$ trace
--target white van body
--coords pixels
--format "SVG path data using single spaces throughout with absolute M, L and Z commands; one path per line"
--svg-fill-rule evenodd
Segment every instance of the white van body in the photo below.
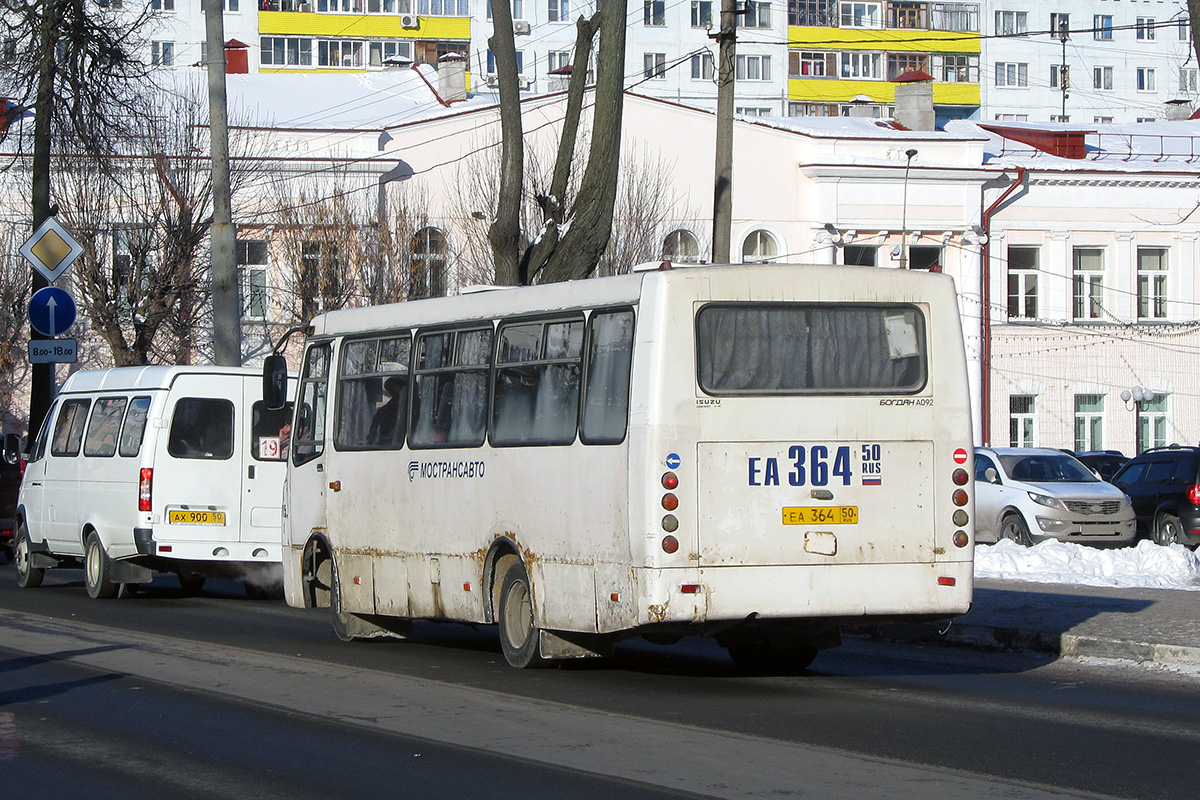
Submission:
M 211 575 L 245 578 L 248 592 L 281 580 L 280 516 L 290 410 L 268 411 L 262 403 L 261 371 L 249 368 L 148 366 L 77 372 L 65 382 L 30 450 L 18 502 L 17 561 L 21 580 L 30 575 L 40 584 L 42 569 L 59 566 L 85 566 L 87 588 L 93 597 L 117 594 L 123 586 L 150 581 L 153 570 L 176 573 L 186 588 L 198 588 Z

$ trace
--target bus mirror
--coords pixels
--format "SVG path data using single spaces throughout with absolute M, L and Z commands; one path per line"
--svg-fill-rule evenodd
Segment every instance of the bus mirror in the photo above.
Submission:
M 4 435 L 3 455 L 5 462 L 11 465 L 19 463 L 21 452 L 21 438 L 19 434 L 13 433 L 9 433 Z
M 284 356 L 275 354 L 268 356 L 264 359 L 263 372 L 263 397 L 264 405 L 270 410 L 279 410 L 285 407 L 287 396 L 287 362 Z

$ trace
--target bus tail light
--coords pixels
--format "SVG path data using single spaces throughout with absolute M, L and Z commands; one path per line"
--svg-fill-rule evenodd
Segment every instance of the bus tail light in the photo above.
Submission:
M 662 497 L 662 507 L 668 511 L 673 511 L 677 509 L 678 505 L 678 499 L 676 495 L 669 492 Z
M 952 498 L 955 505 L 960 507 L 966 505 L 968 501 L 968 496 L 965 490 L 961 489 L 957 489 L 953 494 Z
M 661 542 L 661 546 L 664 552 L 671 554 L 677 552 L 679 545 L 677 538 L 671 535 L 666 535 Z
M 138 511 L 147 512 L 151 511 L 152 479 L 153 468 L 141 468 L 139 478 L 138 501 Z
M 953 542 L 955 546 L 961 548 L 966 546 L 970 540 L 968 534 L 964 531 L 957 531 L 953 537 Z
M 698 584 L 683 584 L 681 587 L 681 593 L 688 594 L 699 594 L 701 590 L 701 586 Z
M 953 473 L 952 476 L 953 483 L 958 486 L 965 486 L 968 482 L 969 476 L 966 470 L 958 467 Z
M 679 483 L 677 475 L 673 472 L 667 472 L 663 474 L 661 481 L 663 487 L 668 490 L 673 490 L 678 487 Z
M 951 587 L 956 585 L 956 579 L 952 577 L 943 576 L 938 578 L 938 584 L 942 586 L 951 586 Z

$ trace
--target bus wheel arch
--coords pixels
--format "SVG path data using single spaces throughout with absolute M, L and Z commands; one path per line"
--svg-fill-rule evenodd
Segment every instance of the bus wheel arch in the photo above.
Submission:
M 481 585 L 486 588 L 484 615 L 486 622 L 494 623 L 498 621 L 499 595 L 505 574 L 514 562 L 520 562 L 522 558 L 519 549 L 512 540 L 502 537 L 493 542 L 485 558 Z
M 331 608 L 333 604 L 334 574 L 334 567 L 331 549 L 322 534 L 312 534 L 305 546 L 302 559 L 302 574 L 305 608 Z

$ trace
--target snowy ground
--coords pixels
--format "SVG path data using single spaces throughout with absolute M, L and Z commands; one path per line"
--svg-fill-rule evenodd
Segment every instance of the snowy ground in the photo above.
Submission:
M 1184 589 L 1200 591 L 1200 558 L 1197 553 L 1181 545 L 1162 547 L 1146 540 L 1139 541 L 1135 547 L 1103 549 L 1049 540 L 1027 548 L 1010 541 L 1004 540 L 992 545 L 975 545 L 975 575 L 979 578 L 1018 580 L 1034 582 L 1116 587 Z

